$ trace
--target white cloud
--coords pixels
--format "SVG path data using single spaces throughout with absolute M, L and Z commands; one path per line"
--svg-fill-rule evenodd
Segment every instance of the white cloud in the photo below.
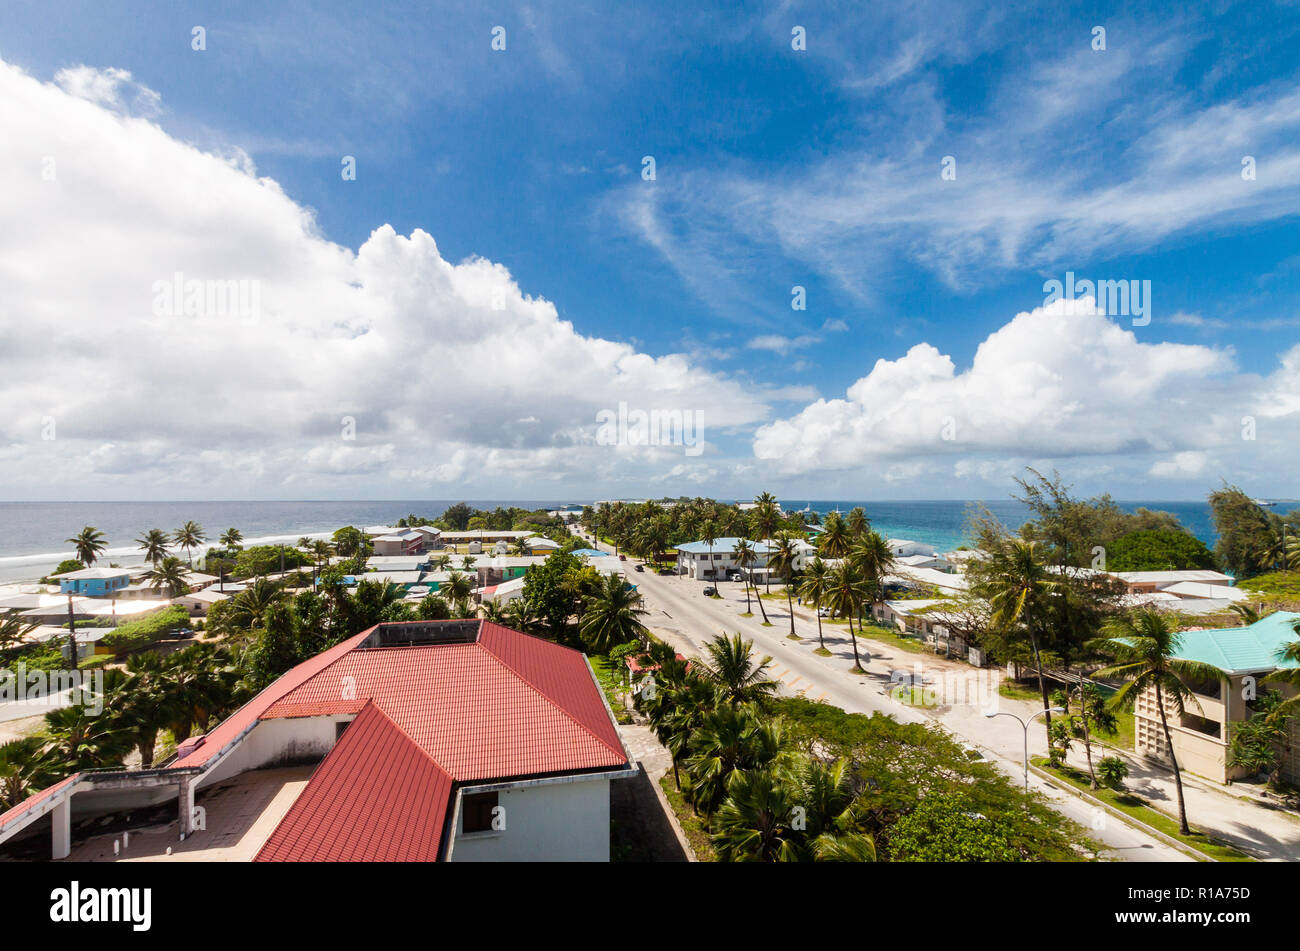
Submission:
M 1071 308 L 1065 300 L 1017 316 L 981 343 L 969 368 L 958 371 L 951 358 L 927 343 L 917 344 L 897 360 L 880 360 L 839 399 L 818 399 L 793 416 L 759 427 L 754 440 L 754 454 L 793 475 L 828 469 L 878 472 L 883 465 L 929 459 L 932 473 L 947 459 L 958 478 L 1001 479 L 1027 462 L 1071 459 L 1074 470 L 1089 459 L 1160 457 L 1150 468 L 1151 475 L 1189 477 L 1284 460 L 1300 425 L 1300 346 L 1290 352 L 1271 378 L 1238 372 L 1230 351 L 1175 343 L 1147 343 L 1097 310 L 1090 299 Z M 1269 418 L 1258 440 L 1247 443 L 1241 437 L 1241 419 L 1246 413 Z M 918 475 L 920 470 L 894 468 L 888 472 Z
M 257 172 L 237 148 L 224 157 L 195 149 L 122 106 L 142 95 L 123 71 L 71 70 L 44 84 L 0 62 L 0 164 L 11 170 L 11 187 L 0 190 L 0 256 L 5 263 L 5 293 L 0 309 L 5 345 L 0 350 L 0 451 L 5 461 L 0 490 L 10 496 L 46 494 L 146 497 L 160 493 L 259 494 L 291 482 L 301 494 L 366 489 L 413 497 L 425 485 L 450 483 L 526 496 L 537 481 L 581 484 L 650 474 L 646 466 L 690 465 L 681 452 L 596 446 L 597 411 L 625 401 L 634 408 L 706 410 L 710 431 L 753 426 L 782 391 L 745 385 L 700 368 L 682 354 L 652 356 L 626 344 L 581 334 L 547 301 L 522 292 L 503 265 L 478 258 L 451 263 L 423 230 L 405 236 L 382 224 L 355 253 L 322 237 L 310 212 Z M 159 313 L 156 298 L 178 273 L 183 281 L 240 282 L 258 293 L 258 313 Z M 41 438 L 46 421 L 53 421 L 55 439 Z

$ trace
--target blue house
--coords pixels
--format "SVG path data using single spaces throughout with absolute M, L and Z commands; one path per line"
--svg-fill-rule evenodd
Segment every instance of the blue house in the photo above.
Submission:
M 58 579 L 60 584 L 60 593 L 92 597 L 110 597 L 129 585 L 131 580 L 128 571 L 119 568 L 93 567 L 51 576 Z

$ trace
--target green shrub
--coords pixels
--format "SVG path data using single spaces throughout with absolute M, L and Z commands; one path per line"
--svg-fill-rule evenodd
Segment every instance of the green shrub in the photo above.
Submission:
M 190 620 L 188 613 L 183 606 L 173 605 L 151 616 L 121 625 L 100 640 L 103 645 L 114 648 L 115 653 L 129 652 L 153 644 L 166 634 L 189 626 Z
M 1101 783 L 1112 789 L 1118 790 L 1123 788 L 1123 784 L 1129 773 L 1128 764 L 1118 756 L 1106 756 L 1099 760 L 1096 766 L 1096 772 Z

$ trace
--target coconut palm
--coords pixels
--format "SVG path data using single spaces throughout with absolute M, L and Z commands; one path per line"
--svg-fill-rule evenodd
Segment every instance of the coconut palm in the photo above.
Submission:
M 863 508 L 859 506 L 853 508 L 845 520 L 847 530 L 851 539 L 855 540 L 861 538 L 870 528 L 870 524 Z
M 792 537 L 787 533 L 782 533 L 771 551 L 769 558 L 769 569 L 780 573 L 785 580 L 790 625 L 789 638 L 796 639 L 793 610 L 794 568 L 799 552 Z
M 738 565 L 741 569 L 744 577 L 747 602 L 747 613 L 750 613 L 749 592 L 753 587 L 755 597 L 758 601 L 764 622 L 767 623 L 767 619 L 762 601 L 752 580 L 752 569 L 757 561 L 757 555 L 753 545 L 748 539 L 740 538 L 732 549 Z
M 91 768 L 120 767 L 124 756 L 132 746 L 130 738 L 118 720 L 116 713 L 85 691 L 74 691 L 72 705 L 45 714 L 44 734 L 47 738 L 47 756 L 68 773 Z M 106 687 L 111 673 L 121 676 L 120 672 L 110 671 L 105 673 Z
M 0 744 L 0 810 L 10 809 L 27 798 L 54 777 L 49 774 L 49 764 L 43 755 L 44 743 L 40 737 L 23 737 Z
M 819 536 L 817 541 L 820 552 L 826 558 L 836 559 L 844 557 L 849 548 L 850 540 L 850 534 L 847 526 L 838 512 L 828 513 L 823 531 Z
M 799 590 L 800 596 L 804 601 L 812 605 L 817 615 L 819 646 L 821 650 L 825 650 L 820 609 L 825 603 L 830 589 L 831 569 L 818 554 L 805 567 Z
M 1229 610 L 1236 614 L 1240 620 L 1242 626 L 1249 626 L 1257 622 L 1272 612 L 1266 611 L 1261 612 L 1258 608 L 1250 604 L 1243 602 L 1238 602 L 1229 606 Z
M 769 678 L 767 671 L 772 660 L 771 656 L 764 656 L 755 664 L 752 654 L 753 642 L 742 638 L 739 633 L 730 638 L 719 634 L 705 644 L 707 659 L 700 664 L 700 675 L 716 686 L 725 700 L 731 704 L 763 701 L 775 693 L 776 683 Z
M 702 534 L 702 538 L 706 543 L 708 550 L 709 573 L 713 575 L 713 581 L 716 585 L 717 578 L 713 560 L 713 547 L 716 540 L 716 529 L 715 524 L 712 519 L 704 521 L 701 530 Z M 702 571 L 700 576 L 704 577 Z
M 11 613 L 0 617 L 0 651 L 4 651 L 15 647 L 24 642 L 28 634 L 40 626 L 39 622 L 28 622 L 24 620 L 16 613 Z
M 192 568 L 192 550 L 202 544 L 206 540 L 206 536 L 201 526 L 190 519 L 173 534 L 173 543 L 187 552 L 187 560 Z
M 579 632 L 591 649 L 599 653 L 606 653 L 612 648 L 636 638 L 644 647 L 649 633 L 640 618 L 646 614 L 640 594 L 626 582 L 621 574 L 608 574 L 596 591 L 586 599 L 584 612 L 579 623 Z
M 126 664 L 128 677 L 110 698 L 110 706 L 119 711 L 124 731 L 140 754 L 142 770 L 153 767 L 158 735 L 174 717 L 167 692 L 169 664 L 157 652 L 150 651 L 128 657 Z
M 156 528 L 149 530 L 135 541 L 144 553 L 145 561 L 155 565 L 161 562 L 163 558 L 167 557 L 169 540 L 167 534 L 161 530 Z
M 88 567 L 92 566 L 100 555 L 107 547 L 107 542 L 103 533 L 91 526 L 85 526 L 79 534 L 65 540 L 74 546 L 77 559 Z
M 219 536 L 219 540 L 223 548 L 238 550 L 242 548 L 243 537 L 241 532 L 238 528 L 231 527 Z
M 770 492 L 764 492 L 755 498 L 755 506 L 751 514 L 755 530 L 760 540 L 770 540 L 775 533 L 780 519 L 779 507 L 776 499 Z M 770 572 L 768 572 L 765 581 L 765 590 L 770 592 Z
M 1050 705 L 1040 652 L 1040 646 L 1046 633 L 1046 610 L 1049 598 L 1061 590 L 1061 582 L 1038 561 L 1035 541 L 1006 540 L 988 554 L 986 561 L 986 577 L 979 583 L 977 593 L 984 597 L 991 609 L 991 622 L 1009 641 L 1024 637 L 1028 639 L 1033 654 L 1043 707 L 1049 746 L 1051 742 L 1051 720 Z
M 468 576 L 458 571 L 452 571 L 445 580 L 439 584 L 438 593 L 463 611 L 465 604 L 472 594 L 473 587 Z
M 895 557 L 886 539 L 877 532 L 868 529 L 854 541 L 848 552 L 846 557 L 859 568 L 870 590 L 873 601 L 882 597 L 885 589 L 885 578 L 895 567 Z
M 250 630 L 261 628 L 271 607 L 282 598 L 283 592 L 278 584 L 266 578 L 257 578 L 253 584 L 237 594 L 230 601 L 229 620 L 235 627 Z
M 189 572 L 186 566 L 179 558 L 172 556 L 167 556 L 147 573 L 147 578 L 153 591 L 161 591 L 165 590 L 170 598 L 178 597 L 186 593 L 191 589 L 186 579 Z
M 859 615 L 863 604 L 871 595 L 871 590 L 859 567 L 845 559 L 831 570 L 828 582 L 827 602 L 833 614 L 847 619 L 852 643 L 855 664 L 853 668 L 853 672 L 862 672 L 862 668 L 853 623 L 854 617 Z
M 724 703 L 704 715 L 688 742 L 689 754 L 685 762 L 688 780 L 688 793 L 694 807 L 710 815 L 724 798 L 728 782 L 735 771 L 761 768 L 774 762 L 783 751 L 783 736 L 778 722 L 765 718 L 754 705 L 746 703 L 728 704 Z
M 1181 637 L 1173 628 L 1168 618 L 1151 608 L 1144 608 L 1109 619 L 1103 626 L 1106 643 L 1119 663 L 1097 672 L 1097 677 L 1119 677 L 1125 681 L 1111 700 L 1112 707 L 1131 711 L 1142 693 L 1153 691 L 1170 762 L 1173 770 L 1178 801 L 1180 830 L 1183 835 L 1190 834 L 1186 816 L 1181 774 L 1168 724 L 1167 705 L 1181 716 L 1187 702 L 1200 709 L 1193 694 L 1184 681 L 1220 680 L 1222 672 L 1210 665 L 1178 658 L 1177 654 L 1181 647 Z

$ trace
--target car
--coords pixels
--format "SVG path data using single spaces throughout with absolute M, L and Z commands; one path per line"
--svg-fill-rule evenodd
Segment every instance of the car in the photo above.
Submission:
M 712 597 L 717 595 L 716 588 L 710 586 L 703 589 L 703 595 L 707 597 Z
M 644 572 L 644 565 L 639 563 L 634 566 L 634 570 L 637 572 Z
M 831 613 L 829 608 L 825 607 L 818 607 L 818 616 L 822 618 L 826 618 L 830 617 Z
M 619 556 L 619 560 L 621 561 L 625 561 L 627 560 L 626 555 L 620 554 Z

